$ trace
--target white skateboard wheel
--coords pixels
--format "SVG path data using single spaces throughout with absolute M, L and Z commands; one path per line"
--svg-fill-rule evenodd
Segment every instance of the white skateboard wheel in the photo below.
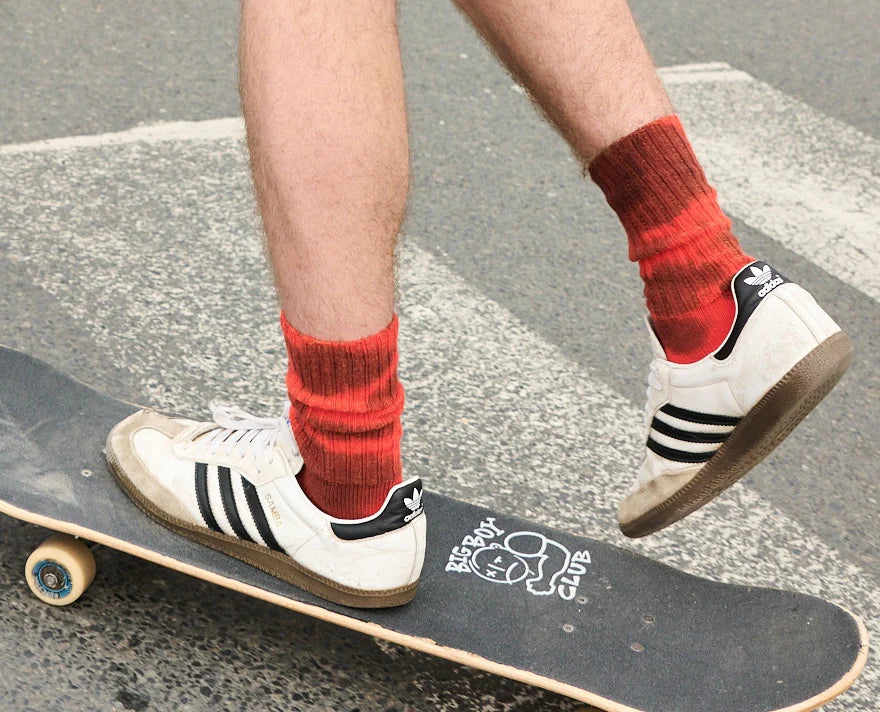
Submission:
M 25 574 L 29 587 L 36 597 L 50 605 L 63 606 L 75 602 L 94 580 L 96 569 L 95 561 L 91 551 L 85 543 L 71 536 L 64 534 L 54 534 L 32 552 L 25 565 Z

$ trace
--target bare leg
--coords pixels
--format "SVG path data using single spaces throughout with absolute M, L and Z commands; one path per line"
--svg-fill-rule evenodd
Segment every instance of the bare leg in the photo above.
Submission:
M 550 120 L 564 136 L 580 159 L 586 164 L 608 145 L 653 120 L 672 113 L 671 105 L 625 0 L 556 0 L 541 2 L 526 0 L 456 0 L 457 4 L 468 16 L 513 74 L 522 82 Z
M 696 362 L 718 347 L 730 328 L 735 308 L 729 285 L 732 274 L 752 259 L 742 253 L 727 217 L 722 212 L 666 94 L 625 0 L 554 0 L 542 3 L 525 0 L 457 0 L 459 5 L 561 133 L 603 191 L 628 233 L 630 259 L 638 262 L 651 321 L 669 359 L 682 363 Z
M 425 526 L 419 506 L 422 488 L 413 481 L 403 496 L 412 511 L 405 517 L 392 505 L 382 510 L 391 488 L 401 482 L 401 414 L 405 397 L 397 373 L 397 320 L 394 314 L 393 254 L 405 206 L 408 180 L 408 152 L 402 75 L 397 37 L 395 0 L 242 0 L 240 47 L 241 91 L 255 187 L 282 311 L 280 323 L 287 351 L 287 413 L 263 419 L 225 405 L 213 406 L 213 420 L 185 431 L 177 420 L 142 410 L 117 425 L 108 438 L 107 457 L 127 493 L 156 519 L 200 542 L 256 565 L 274 576 L 340 604 L 366 607 L 402 605 L 413 597 L 425 552 Z M 379 513 L 384 536 L 380 545 L 347 536 L 317 509 L 334 518 L 356 520 Z
M 408 183 L 408 149 L 403 85 L 394 0 L 351 0 L 342 4 L 326 0 L 247 0 L 243 1 L 240 49 L 241 92 L 254 178 L 270 259 L 284 314 L 295 328 L 316 338 L 341 341 L 372 335 L 388 325 L 394 312 L 393 250 L 404 212 Z
M 242 98 L 253 174 L 270 259 L 283 312 L 282 326 L 289 358 L 287 378 L 291 426 L 305 464 L 297 479 L 312 503 L 333 516 L 353 519 L 370 515 L 380 507 L 390 487 L 401 480 L 401 414 L 404 396 L 397 374 L 397 322 L 394 316 L 394 247 L 404 213 L 408 184 L 408 151 L 403 82 L 397 33 L 395 0 L 297 0 L 243 0 L 240 52 Z

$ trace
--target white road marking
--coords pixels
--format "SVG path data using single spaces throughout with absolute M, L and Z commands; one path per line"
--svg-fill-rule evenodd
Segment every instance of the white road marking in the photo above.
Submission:
M 425 251 L 412 244 L 404 251 L 402 275 L 402 367 L 409 398 L 406 447 L 408 467 L 424 475 L 434 489 L 626 545 L 681 568 L 727 580 L 803 590 L 847 604 L 865 617 L 874 635 L 880 635 L 880 588 L 875 576 L 850 563 L 752 491 L 740 485 L 663 536 L 634 543 L 624 542 L 614 526 L 614 508 L 632 478 L 642 445 L 640 411 Z M 28 216 L 4 236 L 9 255 L 38 285 L 54 294 L 105 354 L 138 376 L 144 391 L 165 407 L 203 413 L 207 393 L 222 393 L 226 399 L 278 408 L 284 360 L 273 293 L 266 277 L 252 212 L 251 191 L 237 133 L 224 123 L 213 142 L 180 138 L 94 142 L 56 144 L 66 154 L 62 170 L 47 151 L 6 153 L 0 161 L 0 184 L 10 216 Z M 861 685 L 844 698 L 847 710 L 871 710 L 880 688 L 876 666 L 866 670 Z M 843 710 L 843 701 L 826 709 Z
M 665 85 L 702 83 L 713 82 L 747 82 L 754 81 L 753 77 L 745 72 L 734 69 L 725 63 L 719 62 L 699 63 L 664 67 L 659 69 L 659 73 Z
M 722 204 L 730 212 L 872 298 L 880 301 L 880 171 L 880 142 L 805 105 L 723 62 L 671 66 L 660 70 L 712 182 L 718 187 Z M 77 136 L 0 147 L 0 155 L 73 150 L 86 147 L 134 143 L 150 145 L 167 141 L 213 141 L 242 138 L 243 128 L 240 117 L 195 122 L 170 122 L 94 136 Z
M 239 117 L 231 117 L 212 120 L 165 122 L 135 127 L 124 131 L 100 134 L 63 137 L 20 144 L 12 144 L 0 146 L 0 156 L 27 153 L 60 152 L 71 151 L 91 147 L 137 143 L 152 144 L 168 141 L 214 141 L 225 138 L 244 136 L 243 120 Z
M 671 67 L 661 72 L 702 162 L 726 210 L 875 300 L 880 300 L 880 169 L 880 142 L 837 120 L 828 117 L 801 102 L 748 75 L 749 81 L 735 80 L 741 73 L 722 65 Z

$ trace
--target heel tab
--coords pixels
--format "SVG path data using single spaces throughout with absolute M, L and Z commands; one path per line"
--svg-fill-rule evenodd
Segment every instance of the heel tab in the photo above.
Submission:
M 418 478 L 412 478 L 396 486 L 390 490 L 382 507 L 378 512 L 370 517 L 358 520 L 331 520 L 331 529 L 338 538 L 348 541 L 362 539 L 380 535 L 402 528 L 424 513 L 423 488 L 422 481 Z
M 791 281 L 764 261 L 755 261 L 742 267 L 731 280 L 731 289 L 736 307 L 736 313 L 730 330 L 722 345 L 711 355 L 718 360 L 723 360 L 730 356 L 742 331 L 749 319 L 765 297 L 772 293 L 778 287 Z

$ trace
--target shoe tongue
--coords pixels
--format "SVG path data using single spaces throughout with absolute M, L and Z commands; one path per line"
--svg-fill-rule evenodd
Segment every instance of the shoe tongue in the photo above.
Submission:
M 284 420 L 286 427 L 282 428 L 279 437 L 279 442 L 282 442 L 287 447 L 297 450 L 298 447 L 292 432 L 290 421 L 285 417 Z
M 649 333 L 653 356 L 658 359 L 664 360 L 668 360 L 664 350 L 657 336 L 649 317 L 645 316 L 645 323 Z
M 292 432 L 289 418 L 286 414 L 283 420 L 286 426 L 281 429 L 278 440 L 276 444 L 281 447 L 293 465 L 295 460 L 302 461 L 298 446 Z M 294 467 L 295 471 L 298 468 Z

